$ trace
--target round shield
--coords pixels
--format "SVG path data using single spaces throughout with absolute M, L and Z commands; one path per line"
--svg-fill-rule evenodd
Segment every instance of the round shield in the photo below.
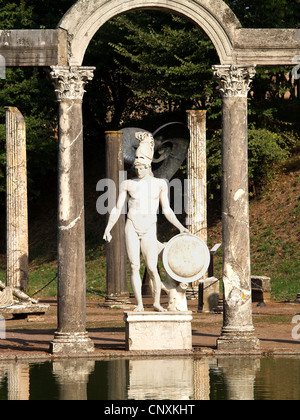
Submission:
M 163 253 L 163 265 L 168 275 L 175 280 L 182 283 L 190 283 L 200 279 L 207 271 L 210 263 L 210 253 L 208 247 L 202 239 L 190 233 L 183 233 L 172 238 L 165 247 Z

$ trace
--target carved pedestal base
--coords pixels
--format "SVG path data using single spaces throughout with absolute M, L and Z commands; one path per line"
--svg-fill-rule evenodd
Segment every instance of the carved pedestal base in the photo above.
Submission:
M 88 336 L 87 332 L 75 333 L 64 333 L 56 332 L 53 340 L 50 344 L 50 351 L 52 354 L 63 353 L 89 353 L 94 352 L 94 345 L 92 341 Z

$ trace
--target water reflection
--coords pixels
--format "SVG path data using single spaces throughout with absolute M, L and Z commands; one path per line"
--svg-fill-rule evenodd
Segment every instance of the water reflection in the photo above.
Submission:
M 59 400 L 88 400 L 87 390 L 87 386 L 90 374 L 94 371 L 95 367 L 95 361 L 91 360 L 77 359 L 79 360 L 67 360 L 57 361 L 53 362 L 53 374 L 59 385 Z
M 232 358 L 222 358 L 218 359 L 218 367 L 222 372 L 225 380 L 227 391 L 227 399 L 232 400 L 255 400 L 254 395 L 255 383 L 256 375 L 260 368 L 260 359 L 252 358 L 243 358 L 238 359 Z
M 160 400 L 166 399 L 181 400 L 188 400 L 193 399 L 193 360 L 190 358 L 186 359 L 174 359 L 152 360 L 129 360 L 129 367 L 128 399 L 141 400 L 149 399 Z
M 300 358 L 268 359 L 262 359 L 254 357 L 238 357 L 200 358 L 176 358 L 125 360 L 98 361 L 82 359 L 69 359 L 43 363 L 0 362 L 0 400 L 144 400 L 216 400 L 295 399 L 300 400 Z
M 29 363 L 22 363 L 8 362 L 4 364 L 0 364 L 0 387 L 5 378 L 7 381 L 7 400 L 29 400 L 29 386 L 30 380 L 29 367 Z

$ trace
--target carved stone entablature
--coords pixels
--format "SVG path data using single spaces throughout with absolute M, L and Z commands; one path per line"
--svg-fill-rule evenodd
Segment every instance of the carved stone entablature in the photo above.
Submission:
M 247 97 L 250 87 L 249 87 L 252 80 L 256 73 L 255 66 L 247 66 L 225 65 L 219 66 L 213 66 L 214 76 L 219 85 L 219 89 L 222 97 Z
M 82 66 L 75 67 L 53 66 L 52 65 L 51 70 L 52 70 L 50 74 L 54 85 L 56 94 L 59 101 L 64 100 L 82 100 L 84 95 L 85 91 L 84 87 L 89 81 L 93 79 L 93 72 L 95 69 L 95 67 L 80 67 Z

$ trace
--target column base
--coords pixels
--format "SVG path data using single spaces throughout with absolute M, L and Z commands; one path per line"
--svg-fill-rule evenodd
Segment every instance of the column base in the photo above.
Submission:
M 254 328 L 245 329 L 239 328 L 241 329 L 237 329 L 226 327 L 222 329 L 221 335 L 217 341 L 217 349 L 224 351 L 251 351 L 260 349 L 260 343 L 258 339 L 255 335 L 255 331 Z
M 56 332 L 54 336 L 54 340 L 50 344 L 50 351 L 52 354 L 65 353 L 91 353 L 95 351 L 94 344 L 88 336 L 87 332 L 71 333 L 66 333 Z

